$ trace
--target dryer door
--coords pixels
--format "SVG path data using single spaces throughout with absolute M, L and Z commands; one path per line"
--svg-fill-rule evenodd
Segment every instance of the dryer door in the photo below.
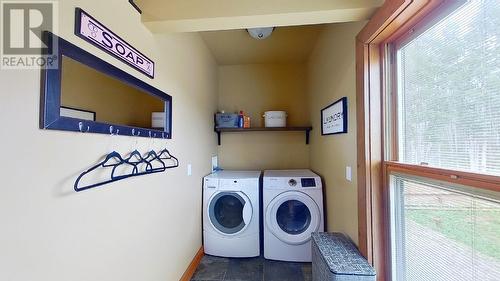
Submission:
M 321 217 L 319 207 L 311 197 L 304 193 L 296 191 L 289 191 L 280 194 L 273 199 L 266 208 L 266 223 L 271 232 L 279 239 L 285 243 L 295 245 L 307 243 L 311 238 L 311 233 L 319 229 Z
M 244 231 L 250 223 L 252 217 L 253 211 L 251 203 L 248 197 L 243 192 L 224 191 L 215 194 L 209 199 L 208 209 L 209 219 L 212 226 L 220 233 L 226 235 L 235 235 Z

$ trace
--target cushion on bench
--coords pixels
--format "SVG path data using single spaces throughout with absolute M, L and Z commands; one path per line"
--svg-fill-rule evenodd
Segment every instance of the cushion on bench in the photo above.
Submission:
M 354 243 L 348 237 L 341 233 L 312 233 L 312 273 L 313 281 L 376 281 L 376 272 L 358 250 Z

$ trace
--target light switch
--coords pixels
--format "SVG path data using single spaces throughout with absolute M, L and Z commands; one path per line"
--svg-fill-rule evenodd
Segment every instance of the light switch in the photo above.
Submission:
M 187 175 L 190 176 L 192 175 L 192 166 L 193 165 L 189 164 L 187 166 Z
M 352 181 L 352 170 L 351 166 L 346 166 L 346 180 L 351 181 Z

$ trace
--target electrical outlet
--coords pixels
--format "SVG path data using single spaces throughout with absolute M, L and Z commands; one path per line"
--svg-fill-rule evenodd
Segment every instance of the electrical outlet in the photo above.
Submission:
M 187 175 L 190 176 L 192 175 L 192 166 L 193 165 L 189 164 L 187 166 Z
M 346 166 L 346 180 L 351 181 L 352 181 L 352 170 L 351 166 Z
M 218 156 L 213 156 L 211 160 L 212 166 L 212 172 L 214 172 L 218 166 Z

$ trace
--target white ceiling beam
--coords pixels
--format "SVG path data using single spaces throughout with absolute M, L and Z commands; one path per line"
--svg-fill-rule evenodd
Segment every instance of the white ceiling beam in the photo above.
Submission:
M 176 32 L 192 32 L 239 29 L 256 27 L 283 26 L 292 26 L 368 20 L 378 6 L 382 4 L 384 0 L 209 0 L 171 0 L 167 1 L 159 0 L 138 0 L 136 4 L 143 10 L 142 21 L 153 33 Z
M 204 31 L 227 30 L 260 27 L 268 27 L 291 26 L 332 23 L 366 20 L 372 15 L 376 8 L 364 8 L 324 11 L 309 12 L 286 14 L 278 14 L 250 16 L 207 18 L 172 20 L 150 21 L 142 21 L 153 33 L 178 32 L 195 32 Z

